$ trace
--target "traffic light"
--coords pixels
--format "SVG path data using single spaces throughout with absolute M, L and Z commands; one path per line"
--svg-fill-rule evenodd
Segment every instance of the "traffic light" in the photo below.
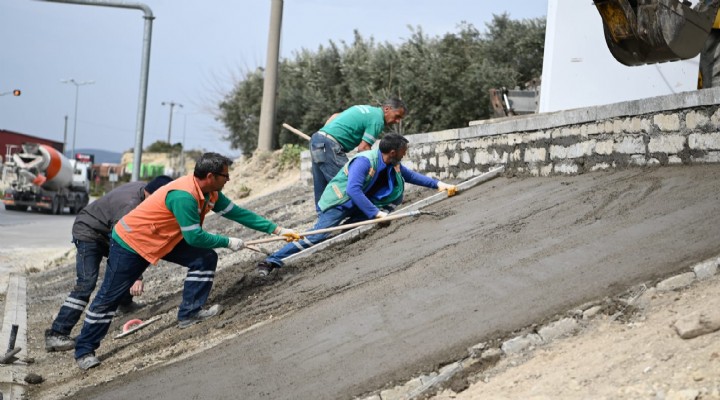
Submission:
M 15 90 L 14 89 L 12 93 L 13 95 L 14 96 L 20 96 L 22 92 L 20 91 L 22 90 L 16 89 Z

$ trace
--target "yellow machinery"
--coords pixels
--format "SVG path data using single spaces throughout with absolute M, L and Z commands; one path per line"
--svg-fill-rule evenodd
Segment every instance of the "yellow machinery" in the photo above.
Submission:
M 602 17 L 606 42 L 611 53 L 621 63 L 630 66 L 658 63 L 692 58 L 701 53 L 699 87 L 720 86 L 720 71 L 716 71 L 715 62 L 720 54 L 720 34 L 714 30 L 720 28 L 720 19 L 718 15 L 720 0 L 697 0 L 694 5 L 689 1 L 667 0 L 593 0 L 596 7 Z

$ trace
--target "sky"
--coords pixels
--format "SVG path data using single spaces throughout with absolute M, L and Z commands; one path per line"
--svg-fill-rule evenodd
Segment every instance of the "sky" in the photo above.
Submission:
M 71 149 L 75 132 L 75 149 L 90 148 L 121 152 L 129 150 L 135 143 L 139 99 L 144 20 L 141 10 L 50 2 L 39 0 L 1 0 L 0 5 L 0 94 L 20 88 L 22 96 L 0 95 L 0 128 L 62 142 L 67 131 L 67 150 Z M 167 141 L 172 102 L 183 106 L 172 107 L 171 143 L 184 142 L 185 149 L 200 149 L 232 156 L 240 155 L 221 137 L 227 133 L 223 125 L 215 119 L 218 104 L 245 72 L 265 67 L 271 0 L 146 0 L 124 2 L 148 5 L 154 14 L 143 147 L 159 140 Z M 408 0 L 355 2 L 342 0 L 284 0 L 283 5 L 280 57 L 292 59 L 300 49 L 314 50 L 332 40 L 351 42 L 356 29 L 365 38 L 373 37 L 376 42 L 401 43 L 412 34 L 409 26 L 420 27 L 429 37 L 456 31 L 463 20 L 483 31 L 494 15 L 506 13 L 513 19 L 546 17 L 548 0 L 469 1 L 465 0 Z M 71 79 L 80 82 L 94 82 L 78 87 L 61 81 Z M 77 123 L 74 127 L 77 94 Z

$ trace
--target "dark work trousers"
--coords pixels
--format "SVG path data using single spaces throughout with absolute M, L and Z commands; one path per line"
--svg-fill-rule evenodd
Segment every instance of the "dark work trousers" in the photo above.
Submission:
M 51 327 L 52 331 L 64 335 L 70 335 L 72 330 L 79 320 L 82 314 L 89 302 L 90 297 L 96 286 L 101 262 L 103 258 L 108 256 L 108 247 L 106 243 L 93 241 L 83 241 L 73 238 L 73 242 L 77 248 L 76 263 L 76 283 L 72 290 L 63 303 Z M 126 305 L 131 303 L 134 300 L 128 289 L 120 300 L 120 304 Z
M 75 355 L 76 360 L 95 351 L 108 331 L 114 315 L 123 295 L 142 274 L 150 263 L 139 255 L 126 249 L 113 240 L 111 243 L 108 264 L 103 282 L 86 315 L 81 333 L 76 340 Z M 214 249 L 208 249 L 192 247 L 183 240 L 169 253 L 161 259 L 189 268 L 184 283 L 183 296 L 178 313 L 178 319 L 183 320 L 191 318 L 198 313 L 206 302 L 213 284 L 218 257 Z
M 339 143 L 329 137 L 317 132 L 311 138 L 310 147 L 311 151 L 314 198 L 317 213 L 319 213 L 318 203 L 327 184 L 333 179 L 348 160 L 346 153 Z

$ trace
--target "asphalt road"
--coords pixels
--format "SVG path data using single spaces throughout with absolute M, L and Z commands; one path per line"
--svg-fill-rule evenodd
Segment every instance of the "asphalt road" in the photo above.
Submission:
M 23 254 L 31 254 L 38 251 L 59 251 L 72 248 L 71 239 L 72 239 L 71 230 L 75 215 L 51 215 L 35 212 L 7 211 L 0 203 L 0 279 L 16 267 L 18 257 L 22 257 Z
M 204 352 L 172 364 L 128 374 L 112 382 L 79 392 L 75 398 L 129 399 L 349 399 L 406 380 L 464 356 L 469 346 L 551 318 L 587 301 L 619 293 L 633 285 L 668 276 L 720 252 L 717 239 L 720 233 L 720 165 L 639 169 L 565 177 L 516 179 L 498 178 L 431 207 L 440 217 L 425 217 L 379 229 L 362 240 L 339 249 L 331 249 L 298 266 L 298 274 L 286 276 L 264 300 L 266 308 L 279 303 L 297 305 L 290 312 L 275 317 Z
M 55 247 L 69 245 L 71 240 L 71 228 L 76 215 L 52 215 L 35 212 L 8 211 L 0 204 L 0 241 L 5 249 L 14 248 L 40 248 L 48 246 Z

